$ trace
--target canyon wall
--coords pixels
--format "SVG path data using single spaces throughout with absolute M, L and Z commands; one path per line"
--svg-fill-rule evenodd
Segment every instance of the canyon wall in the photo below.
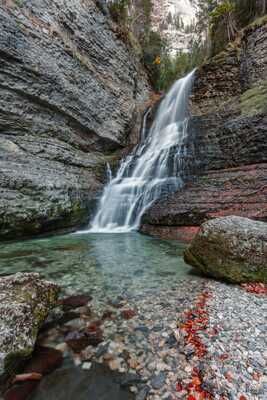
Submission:
M 93 0 L 3 0 L 0 6 L 0 194 L 0 238 L 9 239 L 62 229 L 72 229 L 87 222 L 97 195 L 103 186 L 106 162 L 118 158 L 118 154 L 133 141 L 140 126 L 141 111 L 150 91 L 146 76 L 133 52 L 121 39 L 119 30 Z
M 245 216 L 259 220 L 267 221 L 267 117 L 267 18 L 262 18 L 245 29 L 235 43 L 231 43 L 226 50 L 211 59 L 197 70 L 191 98 L 191 116 L 188 126 L 188 139 L 185 163 L 190 179 L 183 189 L 156 202 L 143 216 L 141 231 L 163 237 L 189 240 L 196 233 L 200 224 L 206 220 L 215 216 L 234 215 Z

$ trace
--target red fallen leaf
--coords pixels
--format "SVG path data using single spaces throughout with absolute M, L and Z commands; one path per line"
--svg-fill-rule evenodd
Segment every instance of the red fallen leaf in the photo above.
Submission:
M 202 391 L 198 393 L 199 399 L 200 400 L 210 400 L 212 399 L 211 395 L 207 392 L 206 391 Z
M 13 383 L 18 382 L 30 381 L 35 380 L 41 380 L 42 378 L 42 374 L 34 372 L 29 373 L 21 374 L 16 375 L 13 381 Z
M 240 400 L 247 400 L 247 398 L 243 395 L 241 395 L 239 399 Z
M 228 359 L 229 357 L 227 354 L 223 354 L 219 356 L 219 359 L 223 361 L 224 360 Z
M 128 310 L 122 310 L 121 313 L 122 317 L 127 320 L 131 319 L 132 318 L 137 315 L 135 311 L 131 309 L 126 309 Z
M 244 283 L 246 284 L 241 284 L 241 287 L 248 292 L 256 294 L 261 294 L 266 295 L 267 293 L 267 287 L 265 284 L 261 283 Z
M 196 400 L 196 397 L 192 395 L 189 395 L 187 398 L 187 400 Z
M 193 389 L 194 389 L 194 387 L 193 383 L 189 383 L 187 386 L 187 390 L 190 391 Z
M 177 392 L 179 392 L 183 390 L 183 386 L 179 383 L 177 383 L 175 388 Z
M 198 393 L 202 393 L 202 389 L 201 386 L 195 386 L 194 390 Z
M 192 380 L 192 384 L 195 386 L 200 386 L 201 384 L 201 379 L 200 381 L 199 377 L 194 377 Z

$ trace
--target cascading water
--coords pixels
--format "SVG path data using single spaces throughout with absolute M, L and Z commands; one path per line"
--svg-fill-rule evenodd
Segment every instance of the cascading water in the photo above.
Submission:
M 192 84 L 194 71 L 177 81 L 172 87 L 162 102 L 160 106 L 153 124 L 146 137 L 146 122 L 148 111 L 144 117 L 143 128 L 140 142 L 121 164 L 116 176 L 108 182 L 101 197 L 97 212 L 91 223 L 90 232 L 127 232 L 138 229 L 143 213 L 152 203 L 162 195 L 178 189 L 182 184 L 184 154 L 186 150 L 185 141 L 187 134 L 188 100 Z

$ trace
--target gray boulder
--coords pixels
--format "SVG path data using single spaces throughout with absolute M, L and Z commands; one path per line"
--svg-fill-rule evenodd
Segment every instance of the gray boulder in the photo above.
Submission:
M 31 355 L 33 350 L 39 329 L 47 316 L 50 309 L 55 305 L 59 291 L 59 287 L 53 283 L 41 279 L 38 273 L 16 273 L 18 274 L 0 278 L 0 378 L 4 373 L 11 374 L 15 372 L 21 361 Z
M 246 218 L 234 216 L 228 216 L 211 220 L 203 224 L 199 232 L 194 239 L 189 248 L 185 251 L 184 258 L 187 263 L 193 266 L 202 272 L 213 277 L 227 280 L 235 283 L 248 282 L 263 282 L 267 283 L 267 223 L 256 221 Z

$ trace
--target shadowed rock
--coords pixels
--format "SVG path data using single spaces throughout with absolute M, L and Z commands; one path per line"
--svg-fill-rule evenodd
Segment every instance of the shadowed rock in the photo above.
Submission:
M 10 238 L 30 235 L 62 229 L 70 229 L 88 221 L 88 215 L 94 208 L 96 197 L 103 187 L 106 161 L 118 160 L 118 152 L 135 141 L 140 123 L 142 103 L 147 99 L 148 87 L 146 76 L 134 55 L 117 36 L 116 27 L 99 9 L 93 0 L 66 2 L 62 0 L 34 0 L 22 1 L 9 0 L 0 3 L 0 92 L 0 238 Z
M 90 399 L 101 400 L 133 400 L 134 397 L 124 385 L 125 375 L 110 370 L 106 367 L 99 364 L 93 364 L 91 370 L 86 371 L 76 367 L 68 367 L 57 370 L 43 379 L 35 392 L 31 398 L 33 400 L 74 400 L 86 400 Z
M 204 223 L 188 249 L 185 251 L 184 256 L 185 261 L 202 272 L 213 277 L 227 280 L 234 283 L 249 282 L 263 282 L 267 283 L 267 223 L 252 220 L 245 218 L 234 216 L 217 218 Z

